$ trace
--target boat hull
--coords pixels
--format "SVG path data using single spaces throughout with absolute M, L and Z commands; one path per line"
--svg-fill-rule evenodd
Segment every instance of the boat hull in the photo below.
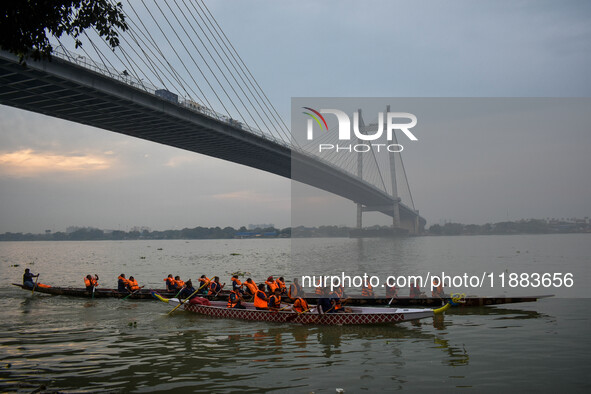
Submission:
M 182 308 L 187 311 L 215 318 L 223 318 L 256 321 L 310 325 L 353 325 L 386 324 L 398 323 L 432 317 L 434 313 L 432 309 L 417 309 L 353 308 L 351 313 L 318 314 L 313 307 L 309 313 L 299 313 L 292 311 L 278 311 L 256 310 L 251 303 L 246 303 L 246 309 L 225 308 L 225 302 L 212 301 L 210 306 L 188 303 L 183 304 Z M 173 305 L 178 305 L 178 300 L 172 299 L 168 302 Z
M 142 289 L 135 294 L 131 294 L 128 292 L 120 292 L 115 289 L 99 288 L 95 289 L 94 293 L 86 290 L 86 288 L 58 287 L 38 287 L 35 288 L 35 293 L 41 293 L 55 295 L 62 295 L 86 298 L 123 298 L 128 297 L 128 299 L 139 299 L 154 300 L 150 292 L 155 290 Z M 171 293 L 164 290 L 156 290 L 161 294 L 171 297 L 175 297 L 175 293 Z M 21 288 L 30 292 L 32 289 L 25 287 L 20 284 L 13 283 L 13 285 Z

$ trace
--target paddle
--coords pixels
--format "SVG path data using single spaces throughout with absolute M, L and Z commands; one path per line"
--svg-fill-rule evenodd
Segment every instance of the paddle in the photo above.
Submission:
M 127 299 L 129 297 L 134 294 L 135 294 L 141 290 L 141 289 L 145 287 L 145 285 L 142 286 L 138 289 L 133 292 L 132 292 L 122 299 L 123 300 Z
M 33 287 L 31 295 L 33 295 L 34 292 L 37 285 L 38 280 L 39 276 L 39 273 L 36 278 L 36 280 L 34 284 L 34 287 Z
M 220 292 L 221 292 L 224 287 L 225 287 L 226 283 L 223 283 L 223 284 L 216 294 L 215 294 L 213 298 L 216 298 Z
M 179 302 L 179 305 L 178 305 L 169 312 L 168 313 L 169 315 L 177 309 L 182 305 L 194 295 L 198 293 L 202 288 L 208 284 L 206 281 L 200 288 L 196 290 L 184 300 Z

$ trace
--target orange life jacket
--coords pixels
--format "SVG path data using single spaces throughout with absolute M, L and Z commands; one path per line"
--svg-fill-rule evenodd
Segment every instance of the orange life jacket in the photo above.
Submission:
M 301 286 L 297 285 L 294 283 L 293 282 L 290 286 L 288 296 L 293 299 L 293 298 L 297 298 L 303 295 L 303 292 Z
M 324 294 L 323 289 L 322 287 L 318 286 L 315 290 L 315 294 L 319 295 L 323 295 Z
M 362 290 L 361 295 L 364 297 L 373 297 L 374 295 L 374 293 L 373 288 L 368 282 L 367 287 L 363 287 Z
M 206 277 L 204 278 L 200 278 L 198 279 L 200 283 L 200 288 L 206 287 L 210 282 L 210 279 Z
M 344 289 L 342 285 L 338 285 L 340 286 L 336 288 L 334 292 L 340 298 L 342 298 L 344 295 Z
M 334 310 L 337 311 L 343 308 L 340 298 L 337 292 L 338 291 L 335 291 L 330 293 L 331 299 L 335 301 Z
M 309 308 L 308 304 L 306 300 L 302 298 L 298 298 L 294 301 L 293 308 L 294 310 L 300 313 L 303 313 L 309 310 Z
M 237 278 L 231 278 L 232 282 L 236 283 L 235 284 L 235 286 L 239 287 L 243 285 L 241 281 Z
M 239 292 L 237 290 L 233 291 L 235 290 L 231 291 L 228 297 L 228 301 L 227 308 L 232 308 L 236 306 L 239 302 L 240 298 Z
M 277 286 L 280 290 L 282 294 L 286 292 L 287 290 L 285 283 L 278 278 L 277 277 L 276 281 L 275 281 Z
M 281 306 L 281 296 L 271 295 L 269 298 L 268 303 L 268 307 L 270 308 L 279 309 Z
M 179 279 L 174 281 L 177 288 L 178 289 L 182 288 L 185 284 L 185 282 Z
M 258 290 L 258 289 L 255 283 L 254 282 L 250 283 L 248 282 L 243 283 L 246 285 L 252 295 L 255 295 Z
M 98 282 L 97 281 L 95 278 L 88 279 L 87 277 L 84 277 L 84 282 L 86 287 L 92 286 L 96 287 Z
M 135 291 L 139 289 L 139 285 L 137 281 L 135 279 L 133 280 L 128 280 L 128 285 L 131 291 Z
M 128 285 L 129 281 L 129 280 L 121 276 L 120 277 L 119 275 L 118 280 L 121 280 L 122 281 L 124 285 Z
M 173 278 L 169 277 L 166 278 L 162 280 L 166 282 L 167 282 L 167 287 L 172 287 L 174 285 L 175 281 Z
M 258 289 L 254 298 L 254 306 L 258 308 L 268 309 L 267 299 L 266 295 L 263 291 L 259 290 Z
M 265 283 L 268 287 L 268 292 L 272 295 L 277 287 L 277 286 L 275 282 L 265 281 Z

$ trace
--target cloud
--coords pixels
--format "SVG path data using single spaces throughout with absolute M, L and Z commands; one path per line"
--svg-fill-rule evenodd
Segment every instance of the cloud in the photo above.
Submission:
M 112 168 L 112 160 L 98 155 L 88 154 L 62 154 L 47 152 L 39 152 L 32 149 L 24 149 L 0 154 L 0 174 L 12 177 L 35 177 L 51 173 L 82 173 L 106 170 Z

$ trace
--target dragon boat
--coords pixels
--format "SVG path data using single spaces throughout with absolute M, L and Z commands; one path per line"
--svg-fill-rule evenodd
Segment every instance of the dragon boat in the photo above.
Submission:
M 227 302 L 221 301 L 210 301 L 205 298 L 197 297 L 187 301 L 182 301 L 177 298 L 167 298 L 153 291 L 153 296 L 161 301 L 177 307 L 181 307 L 187 311 L 215 318 L 223 318 L 256 321 L 310 325 L 362 325 L 398 323 L 432 317 L 436 314 L 444 312 L 452 305 L 448 303 L 439 309 L 418 309 L 367 307 L 352 307 L 346 308 L 347 312 L 320 314 L 316 306 L 311 305 L 309 310 L 303 313 L 292 310 L 287 306 L 275 311 L 271 310 L 257 310 L 252 303 L 243 303 L 246 309 L 227 308 Z

